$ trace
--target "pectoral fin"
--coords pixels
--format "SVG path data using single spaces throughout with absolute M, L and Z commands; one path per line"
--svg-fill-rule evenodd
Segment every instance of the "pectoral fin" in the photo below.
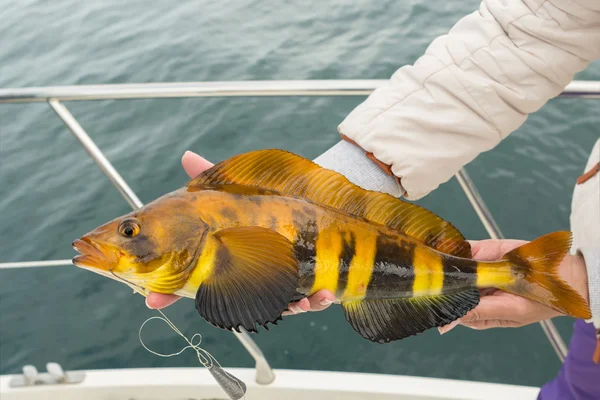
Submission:
M 239 325 L 248 331 L 256 332 L 256 323 L 265 327 L 267 323 L 276 323 L 283 311 L 287 309 L 288 303 L 299 298 L 297 262 L 294 256 L 292 243 L 277 232 L 261 227 L 240 227 L 225 229 L 214 233 L 218 245 L 212 273 L 200 286 L 196 295 L 196 308 L 202 317 L 214 325 L 228 330 L 235 329 L 239 331 Z
M 445 325 L 461 317 L 478 304 L 479 300 L 479 291 L 475 289 L 446 295 L 426 296 L 411 298 L 406 298 L 379 300 L 367 300 L 347 302 L 342 303 L 346 319 L 350 324 L 361 336 L 374 342 L 385 343 L 417 334 L 433 327 Z

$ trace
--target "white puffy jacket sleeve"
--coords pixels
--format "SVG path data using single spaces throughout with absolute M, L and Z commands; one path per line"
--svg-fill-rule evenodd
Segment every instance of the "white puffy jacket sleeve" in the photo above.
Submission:
M 557 96 L 579 71 L 583 70 L 591 60 L 600 58 L 600 0 L 483 0 L 478 11 L 461 19 L 447 35 L 437 38 L 414 65 L 400 68 L 387 83 L 351 112 L 339 127 L 339 131 L 381 163 L 388 165 L 399 180 L 408 199 L 418 199 L 448 180 L 464 165 L 470 162 L 480 153 L 491 149 L 523 123 L 529 114 L 539 109 L 551 98 Z

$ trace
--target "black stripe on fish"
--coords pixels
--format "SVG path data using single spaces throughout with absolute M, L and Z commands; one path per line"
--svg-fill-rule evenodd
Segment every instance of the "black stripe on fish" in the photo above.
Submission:
M 337 287 L 337 295 L 340 296 L 342 295 L 346 287 L 348 279 L 348 275 L 351 262 L 355 255 L 356 251 L 356 241 L 355 234 L 351 231 L 346 233 L 344 232 L 341 233 L 342 241 L 342 247 L 340 256 L 339 267 L 339 271 Z
M 463 289 L 476 286 L 477 278 L 477 261 L 468 259 L 459 258 L 443 255 L 442 258 L 442 262 L 444 277 L 442 292 L 446 293 L 455 291 L 458 289 Z
M 379 234 L 375 243 L 376 249 L 372 274 L 367 290 L 365 298 L 378 298 L 397 297 L 401 294 L 407 295 L 412 293 L 412 289 L 414 281 L 414 270 L 413 266 L 414 254 L 416 243 L 402 240 L 382 234 Z
M 316 243 L 319 233 L 318 225 L 313 221 L 309 221 L 305 226 L 299 229 L 293 245 L 294 254 L 298 262 L 299 285 L 301 292 L 309 292 L 313 285 L 315 280 Z

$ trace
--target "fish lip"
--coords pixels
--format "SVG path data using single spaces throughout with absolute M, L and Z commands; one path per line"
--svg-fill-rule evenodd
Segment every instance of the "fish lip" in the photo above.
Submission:
M 75 256 L 72 260 L 73 264 L 79 267 L 90 269 L 89 267 L 97 269 L 105 269 L 104 265 L 112 263 L 115 259 L 113 252 L 108 249 L 103 249 L 102 245 L 86 237 L 81 237 L 83 238 L 75 240 L 72 244 L 73 249 L 81 254 Z
M 87 269 L 98 269 L 101 264 L 98 260 L 87 255 L 78 255 L 72 258 L 72 262 L 75 266 Z
M 73 249 L 79 253 L 81 253 L 77 256 L 73 259 L 80 259 L 94 255 L 102 255 L 100 249 L 96 246 L 94 246 L 90 240 L 86 238 L 82 238 L 74 241 L 72 244 Z
M 72 243 L 73 250 L 74 249 L 77 251 L 82 254 L 87 251 L 99 251 L 100 249 L 95 245 L 93 241 L 86 237 L 81 237 L 83 238 L 77 239 Z

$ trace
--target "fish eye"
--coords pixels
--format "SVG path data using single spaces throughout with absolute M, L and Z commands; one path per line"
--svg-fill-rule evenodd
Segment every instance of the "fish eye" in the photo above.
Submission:
M 140 225 L 138 221 L 134 219 L 124 219 L 120 224 L 118 228 L 119 233 L 123 236 L 126 237 L 133 237 L 137 235 L 140 231 Z

